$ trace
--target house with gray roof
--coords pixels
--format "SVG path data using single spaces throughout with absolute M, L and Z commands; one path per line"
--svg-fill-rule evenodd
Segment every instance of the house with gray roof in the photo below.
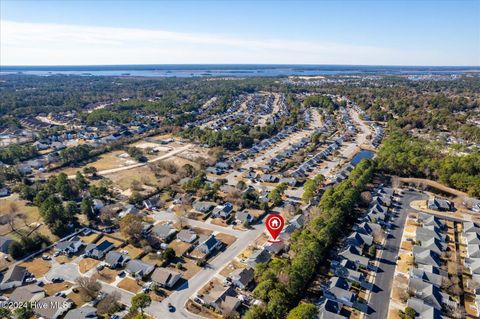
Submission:
M 434 273 L 421 269 L 416 268 L 412 268 L 410 272 L 410 278 L 414 279 L 418 279 L 434 285 L 440 287 L 442 283 L 442 278 L 443 278 L 440 274 Z
M 355 282 L 359 284 L 363 283 L 365 280 L 364 275 L 358 271 L 358 265 L 350 260 L 344 259 L 339 262 L 334 260 L 331 264 L 331 271 L 338 277 L 346 279 L 350 282 Z
M 145 263 L 139 260 L 131 260 L 127 262 L 126 267 L 126 271 L 132 275 L 134 277 L 140 278 L 144 278 L 151 274 L 153 271 L 155 267 L 155 265 Z
M 445 293 L 441 292 L 439 287 L 426 282 L 420 279 L 410 278 L 409 283 L 409 291 L 413 293 L 416 297 L 421 299 L 427 304 L 438 310 L 442 309 L 444 304 L 447 304 L 455 308 L 455 303 L 451 301 L 449 295 Z
M 88 244 L 85 249 L 85 255 L 88 257 L 96 259 L 101 259 L 111 250 L 115 248 L 114 244 L 108 240 L 104 240 L 99 244 Z
M 69 311 L 64 318 L 65 319 L 97 319 L 97 309 L 93 307 L 89 306 L 82 306 L 84 307 L 77 308 Z
M 474 222 L 468 221 L 467 221 L 463 223 L 463 233 L 473 232 L 480 233 L 480 224 Z
M 248 288 L 248 287 L 252 282 L 254 278 L 254 272 L 253 268 L 247 268 L 241 269 L 241 268 L 233 271 L 229 276 L 231 279 L 233 284 L 237 287 L 244 290 Z
M 68 299 L 61 297 L 54 296 L 50 296 L 42 299 L 37 302 L 36 307 L 33 308 L 34 313 L 39 317 L 46 319 L 56 319 L 60 317 L 64 314 L 73 306 L 73 302 Z
M 335 277 L 330 278 L 328 285 L 328 289 L 324 290 L 324 294 L 327 298 L 335 300 L 344 304 L 351 307 L 356 300 L 356 294 L 350 291 L 351 285 L 345 278 Z
M 469 232 L 464 234 L 465 243 L 468 245 L 474 245 L 472 244 L 479 245 L 480 245 L 480 233 L 474 232 Z
M 440 319 L 442 318 L 441 313 L 441 311 L 426 303 L 426 301 L 425 301 L 420 298 L 413 297 L 413 298 L 408 299 L 407 304 L 408 307 L 410 307 L 415 310 L 416 313 L 418 318 L 425 319 Z
M 8 254 L 8 250 L 10 246 L 13 242 L 14 241 L 9 238 L 4 236 L 0 236 L 0 252 L 7 254 Z
M 173 237 L 176 234 L 177 230 L 167 223 L 163 224 L 158 224 L 153 227 L 150 233 L 159 239 L 164 242 L 169 242 Z
M 221 246 L 221 242 L 217 240 L 217 238 L 213 235 L 207 236 L 201 235 L 199 238 L 199 242 L 198 246 L 194 248 L 194 249 L 190 255 L 195 258 L 201 258 L 199 259 L 206 257 L 212 253 L 215 250 Z
M 31 302 L 35 302 L 45 297 L 45 293 L 44 288 L 39 286 L 36 284 L 29 284 L 31 285 L 22 286 L 15 289 L 10 296 L 9 299 L 14 302 L 20 303 Z
M 355 231 L 362 234 L 371 235 L 377 232 L 382 231 L 382 229 L 380 225 L 375 223 L 367 222 L 363 222 L 359 224 L 355 224 L 353 227 L 354 231 Z
M 30 275 L 30 274 L 25 267 L 20 266 L 16 265 L 12 265 L 14 266 L 10 266 L 4 275 L 1 283 L 0 284 L 0 290 L 5 290 L 21 286 Z
M 438 211 L 452 211 L 453 209 L 453 204 L 449 201 L 435 197 L 430 199 L 427 202 L 427 207 L 430 209 Z
M 417 264 L 432 265 L 436 267 L 440 267 L 441 263 L 440 255 L 433 251 L 428 248 L 423 247 L 419 246 L 414 246 L 412 250 L 415 261 Z
M 57 243 L 55 248 L 57 251 L 66 255 L 71 255 L 77 253 L 84 244 L 78 236 L 75 236 L 67 240 Z
M 195 201 L 192 206 L 195 211 L 202 213 L 207 213 L 211 211 L 215 205 L 213 203 L 209 202 L 199 201 Z
M 164 268 L 156 268 L 154 272 L 152 273 L 151 280 L 157 285 L 161 287 L 168 288 L 172 288 L 177 282 L 181 277 L 180 273 L 177 272 L 170 269 Z
M 224 203 L 226 204 L 216 206 L 213 210 L 212 213 L 212 217 L 219 218 L 228 219 L 233 211 L 233 205 L 230 203 Z
M 176 238 L 184 242 L 189 243 L 193 243 L 198 237 L 198 236 L 195 232 L 190 229 L 183 229 L 177 234 Z
M 115 269 L 116 268 L 123 267 L 130 259 L 130 257 L 126 254 L 121 253 L 116 251 L 109 251 L 106 255 L 105 259 L 105 263 L 109 266 L 109 268 Z
M 368 267 L 370 261 L 369 258 L 362 255 L 360 250 L 357 247 L 349 245 L 342 251 L 338 254 L 339 258 L 342 259 L 346 259 L 351 261 L 355 263 L 359 266 L 361 266 L 365 268 Z
M 370 247 L 373 243 L 373 237 L 370 235 L 363 234 L 358 232 L 354 232 L 349 236 L 347 237 L 345 245 L 350 245 L 358 247 L 362 249 L 365 247 Z
M 249 258 L 247 258 L 246 262 L 250 267 L 254 267 L 259 263 L 265 263 L 271 260 L 271 256 L 269 252 L 264 248 L 262 248 L 255 251 L 251 254 Z
M 435 226 L 429 226 L 425 227 L 417 227 L 415 236 L 416 240 L 421 241 L 419 242 L 427 241 L 433 238 L 434 238 L 440 241 L 445 242 L 446 238 L 446 235 L 442 233 L 441 229 Z
M 128 204 L 122 209 L 118 216 L 120 218 L 122 218 L 128 215 L 135 215 L 139 214 L 140 211 L 134 206 L 136 205 Z
M 480 258 L 480 245 L 467 245 L 467 257 L 470 258 Z
M 244 224 L 244 223 L 251 224 L 256 219 L 246 210 L 242 210 L 244 211 L 237 212 L 235 216 L 237 223 Z
M 304 226 L 305 222 L 305 218 L 303 214 L 298 214 L 293 217 L 293 218 L 289 220 L 289 224 L 291 224 L 297 229 L 301 228 Z
M 318 315 L 318 319 L 345 319 L 348 318 L 341 315 L 340 314 L 341 310 L 343 306 L 343 304 L 334 300 L 326 298 L 324 298 L 320 304 L 319 306 Z
M 422 226 L 435 226 L 441 229 L 444 229 L 446 226 L 445 222 L 437 217 L 429 214 L 423 213 L 418 213 L 418 221 L 424 225 Z

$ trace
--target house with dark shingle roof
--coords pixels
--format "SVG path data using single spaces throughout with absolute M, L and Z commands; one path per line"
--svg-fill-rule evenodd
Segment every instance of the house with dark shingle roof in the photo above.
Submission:
M 0 290 L 5 290 L 9 289 L 23 285 L 23 284 L 25 280 L 30 274 L 25 267 L 15 265 L 10 267 L 4 275 L 3 278 L 2 282 L 0 284 Z
M 244 211 L 237 212 L 235 218 L 238 223 L 243 224 L 245 223 L 250 224 L 255 220 L 254 216 L 253 216 L 246 210 L 242 210 Z
M 69 311 L 64 318 L 65 319 L 97 319 L 97 309 L 93 307 L 89 306 L 82 306 L 84 307 L 77 308 Z
M 74 236 L 74 237 L 68 240 L 59 242 L 56 246 L 56 250 L 61 253 L 68 255 L 71 255 L 77 253 L 80 248 L 84 246 L 84 244 L 80 239 L 78 236 Z
M 176 233 L 178 231 L 169 224 L 168 223 L 164 224 L 158 224 L 153 227 L 150 233 L 159 239 L 164 242 L 169 242 L 173 237 Z
M 247 289 L 251 282 L 253 281 L 254 277 L 254 272 L 253 268 L 246 268 L 242 269 L 237 269 L 232 272 L 229 276 L 231 279 L 233 284 L 237 287 L 241 289 Z
M 320 302 L 318 314 L 318 319 L 345 319 L 347 318 L 339 314 L 343 306 L 342 303 L 340 303 L 334 300 L 326 298 L 325 297 L 321 303 Z
M 132 276 L 140 278 L 144 278 L 148 276 L 148 275 L 154 271 L 155 265 L 145 263 L 139 260 L 131 260 L 127 262 L 126 267 L 126 271 L 132 275 Z
M 4 236 L 0 236 L 0 252 L 7 254 L 8 254 L 8 250 L 10 246 L 13 242 L 14 241 L 9 238 Z
M 253 252 L 249 258 L 247 258 L 246 262 L 249 266 L 254 267 L 259 263 L 265 263 L 271 260 L 271 256 L 269 252 L 264 248 L 257 250 Z
M 39 317 L 47 319 L 56 319 L 60 317 L 69 310 L 73 306 L 73 302 L 68 299 L 61 297 L 54 296 L 50 296 L 42 299 L 37 302 L 36 307 L 33 308 L 34 313 Z
M 96 259 L 102 259 L 106 254 L 107 253 L 115 247 L 113 243 L 107 240 L 103 240 L 100 244 L 90 244 L 86 246 L 85 251 L 85 255 L 88 257 Z
M 217 240 L 217 238 L 213 235 L 207 236 L 201 235 L 199 239 L 199 243 L 197 247 L 196 246 L 190 255 L 191 256 L 200 259 L 204 258 L 211 254 L 213 251 L 221 246 L 221 242 Z
M 9 299 L 14 302 L 21 303 L 30 302 L 34 302 L 39 300 L 45 297 L 45 293 L 44 288 L 39 286 L 35 284 L 29 284 L 31 285 L 23 286 L 19 287 L 14 290 L 10 296 Z
M 121 253 L 116 251 L 109 251 L 106 255 L 105 259 L 105 263 L 112 269 L 122 267 L 130 260 L 130 257 L 126 254 Z
M 183 229 L 177 234 L 176 238 L 180 240 L 187 243 L 193 243 L 198 237 L 198 235 L 193 231 L 189 229 Z
M 151 280 L 160 287 L 171 288 L 174 286 L 181 277 L 180 273 L 177 272 L 170 269 L 164 268 L 156 268 L 151 277 Z

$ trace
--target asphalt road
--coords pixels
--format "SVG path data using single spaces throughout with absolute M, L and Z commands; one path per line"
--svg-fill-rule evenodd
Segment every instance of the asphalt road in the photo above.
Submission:
M 426 199 L 426 195 L 416 192 L 406 191 L 400 200 L 401 206 L 397 217 L 392 220 L 393 228 L 388 236 L 380 257 L 379 269 L 377 272 L 374 282 L 374 288 L 369 301 L 370 311 L 367 317 L 373 319 L 384 319 L 388 317 L 388 312 L 393 279 L 396 266 L 396 261 L 399 251 L 404 227 L 407 215 L 413 210 L 410 206 L 410 202 L 415 200 Z

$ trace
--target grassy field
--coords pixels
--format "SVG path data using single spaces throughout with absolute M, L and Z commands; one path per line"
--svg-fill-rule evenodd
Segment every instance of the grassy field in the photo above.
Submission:
M 45 291 L 47 295 L 52 296 L 56 293 L 62 291 L 66 290 L 72 287 L 73 285 L 72 283 L 68 282 L 63 282 L 59 283 L 50 283 L 45 285 L 44 288 Z
M 120 188 L 120 189 L 125 190 L 130 189 L 132 185 L 132 182 L 136 181 L 142 185 L 146 185 L 149 186 L 157 184 L 157 179 L 154 174 L 152 170 L 147 166 L 138 167 L 133 169 L 125 170 L 116 173 L 108 174 L 108 178 L 112 180 L 114 184 Z
M 47 236 L 52 240 L 58 239 L 50 231 L 46 225 L 42 225 L 42 219 L 40 216 L 38 208 L 27 203 L 26 201 L 19 199 L 18 194 L 14 194 L 8 197 L 0 199 L 0 216 L 4 216 L 13 212 L 15 214 L 14 225 L 15 229 L 28 232 L 32 231 L 34 229 L 38 232 Z M 16 234 L 12 233 L 10 225 L 8 224 L 0 224 L 0 236 L 8 236 L 13 238 L 17 238 Z

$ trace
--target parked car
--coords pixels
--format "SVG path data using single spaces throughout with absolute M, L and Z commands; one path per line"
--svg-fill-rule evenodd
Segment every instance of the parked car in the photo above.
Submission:
M 25 281 L 27 283 L 32 283 L 36 281 L 36 278 L 32 277 L 28 277 L 30 278 L 26 278 Z
M 45 260 L 51 260 L 51 256 L 47 255 L 42 255 L 42 259 Z
M 168 303 L 168 310 L 171 312 L 175 312 L 175 307 L 170 303 Z
M 96 266 L 96 269 L 100 271 L 104 269 L 105 266 L 102 264 L 100 264 Z
M 64 280 L 64 279 L 59 277 L 55 277 L 50 280 L 54 283 L 56 283 L 63 282 Z

